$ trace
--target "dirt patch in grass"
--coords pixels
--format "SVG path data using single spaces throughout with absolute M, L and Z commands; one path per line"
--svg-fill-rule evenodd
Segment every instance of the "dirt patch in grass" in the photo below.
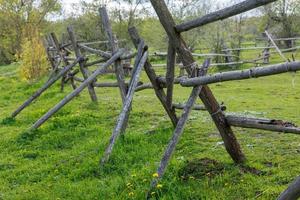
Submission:
M 215 160 L 207 158 L 201 158 L 203 159 L 198 159 L 190 161 L 189 161 L 179 170 L 178 174 L 183 180 L 194 179 L 199 179 L 205 176 L 212 178 L 213 177 L 223 172 L 224 166 L 223 164 Z
M 241 165 L 240 167 L 239 165 L 240 172 L 241 174 L 250 173 L 256 175 L 262 175 L 266 174 L 265 172 L 257 169 L 256 168 L 245 165 Z

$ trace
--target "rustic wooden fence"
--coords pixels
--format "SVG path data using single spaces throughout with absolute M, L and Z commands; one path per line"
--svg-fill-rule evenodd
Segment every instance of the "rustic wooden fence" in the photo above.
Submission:
M 288 59 L 283 56 L 285 63 L 254 68 L 207 75 L 211 60 L 207 58 L 201 67 L 196 63 L 181 34 L 182 32 L 224 19 L 273 2 L 277 0 L 246 0 L 240 3 L 184 23 L 176 25 L 169 10 L 163 0 L 150 0 L 155 10 L 163 27 L 168 35 L 169 41 L 167 56 L 167 68 L 165 76 L 158 76 L 148 58 L 149 54 L 147 46 L 139 35 L 136 28 L 131 27 L 128 31 L 137 52 L 130 55 L 125 55 L 125 49 L 120 49 L 112 32 L 106 9 L 103 7 L 99 10 L 102 22 L 111 48 L 110 52 L 93 49 L 77 41 L 72 27 L 68 27 L 70 43 L 62 45 L 57 42 L 53 33 L 50 41 L 48 37 L 48 44 L 52 42 L 52 47 L 48 53 L 50 62 L 54 71 L 53 75 L 44 86 L 34 94 L 12 114 L 13 118 L 55 82 L 63 77 L 63 81 L 69 80 L 73 82 L 75 78 L 74 74 L 81 72 L 83 76 L 81 83 L 78 87 L 72 83 L 74 90 L 34 123 L 31 129 L 37 129 L 54 114 L 86 88 L 88 89 L 92 101 L 98 101 L 94 88 L 97 85 L 103 87 L 111 86 L 119 88 L 123 103 L 121 111 L 105 152 L 99 164 L 104 165 L 109 159 L 117 139 L 126 129 L 133 98 L 136 91 L 147 88 L 152 88 L 174 126 L 174 132 L 164 153 L 157 170 L 158 177 L 151 182 L 151 189 L 155 186 L 165 173 L 168 163 L 183 132 L 190 113 L 192 109 L 207 111 L 210 115 L 224 142 L 224 147 L 235 163 L 244 163 L 246 158 L 231 128 L 233 126 L 266 130 L 287 133 L 300 134 L 300 128 L 296 127 L 293 123 L 280 120 L 243 117 L 234 115 L 229 115 L 224 112 L 225 107 L 220 105 L 208 85 L 213 83 L 262 77 L 289 72 L 295 72 L 300 70 L 300 62 Z M 184 87 L 192 87 L 193 89 L 185 104 L 177 104 L 173 102 L 173 96 L 174 84 L 179 84 Z M 117 80 L 116 84 L 95 82 L 97 77 L 104 74 L 113 63 Z M 124 70 L 120 63 L 122 59 L 135 57 L 130 81 L 126 83 L 124 77 Z M 182 63 L 182 67 L 189 75 L 175 78 L 175 61 L 176 53 Z M 101 60 L 90 62 L 82 55 L 80 49 L 84 49 L 100 56 Z M 282 196 L 292 193 L 292 197 L 299 196 L 299 187 L 295 193 L 295 186 L 300 181 L 296 181 Z M 151 83 L 140 85 L 139 79 L 143 67 Z M 105 61 L 102 65 L 98 66 L 96 70 L 90 74 L 87 67 Z M 203 106 L 194 105 L 198 97 L 203 102 Z M 183 109 L 182 114 L 178 117 L 175 108 Z M 69 45 L 73 50 L 76 58 L 70 58 L 71 51 Z M 59 68 L 60 61 L 64 63 L 63 68 Z M 79 70 L 72 69 L 79 64 Z M 279 54 L 283 53 L 276 48 Z M 51 53 L 52 49 L 57 53 Z M 52 59 L 55 55 L 58 59 Z

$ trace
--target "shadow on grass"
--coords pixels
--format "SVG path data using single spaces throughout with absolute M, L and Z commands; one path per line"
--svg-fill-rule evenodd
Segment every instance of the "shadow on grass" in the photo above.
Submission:
M 16 120 L 14 119 L 16 118 L 8 117 L 4 119 L 0 122 L 1 125 L 11 125 L 15 124 Z
M 18 136 L 16 140 L 16 143 L 20 145 L 21 146 L 27 145 L 31 143 L 32 141 L 41 136 L 41 132 L 37 130 L 28 130 L 26 131 L 25 131 Z
M 239 172 L 240 175 L 248 173 L 259 176 L 264 175 L 267 173 L 265 172 L 245 164 L 241 165 L 231 164 L 224 164 L 216 160 L 215 160 L 208 158 L 202 158 L 200 159 L 196 159 L 189 161 L 186 162 L 183 167 L 179 169 L 178 174 L 178 175 L 182 180 L 186 181 L 190 179 L 201 179 L 205 177 L 212 178 L 225 172 L 225 170 L 229 170 L 234 168 L 238 168 Z

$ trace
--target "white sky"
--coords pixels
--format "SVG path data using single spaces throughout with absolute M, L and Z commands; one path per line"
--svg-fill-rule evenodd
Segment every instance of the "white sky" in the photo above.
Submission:
M 79 1 L 84 1 L 88 3 L 95 1 L 93 0 L 60 0 L 62 3 L 64 11 L 64 14 L 67 15 L 71 13 L 72 8 L 72 4 L 78 4 L 81 2 Z M 226 2 L 231 1 L 229 0 L 216 0 L 218 5 L 218 3 L 224 4 Z M 109 2 L 112 0 L 99 0 L 102 1 L 104 3 L 108 4 L 109 6 Z

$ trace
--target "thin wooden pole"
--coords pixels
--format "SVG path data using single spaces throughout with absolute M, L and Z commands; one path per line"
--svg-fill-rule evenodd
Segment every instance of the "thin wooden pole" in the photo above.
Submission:
M 203 87 L 201 86 L 198 86 L 194 87 L 188 100 L 186 103 L 182 114 L 173 133 L 173 135 L 168 145 L 162 158 L 159 166 L 157 170 L 158 177 L 153 180 L 151 184 L 151 189 L 156 185 L 158 181 L 163 175 L 165 171 L 171 157 L 180 138 L 184 130 L 185 125 L 196 101 Z M 206 74 L 210 63 L 209 59 L 205 61 L 201 70 L 201 74 L 202 76 Z
M 51 34 L 50 32 L 50 35 L 54 43 L 55 47 L 57 50 L 57 52 L 60 57 L 60 58 L 63 62 L 65 66 L 69 65 L 69 61 L 66 58 L 65 52 L 62 51 L 61 45 L 58 40 L 56 35 L 53 31 Z M 64 89 L 64 86 L 67 72 L 62 76 L 61 83 L 61 91 L 65 90 Z M 57 66 L 58 68 L 58 65 Z
M 175 110 L 169 108 L 166 103 L 166 95 L 163 89 L 160 85 L 157 80 L 158 78 L 150 62 L 147 60 L 144 67 L 146 73 L 152 85 L 156 95 L 159 100 L 170 118 L 171 121 L 174 127 L 176 126 L 178 120 L 176 115 Z M 129 34 L 136 48 L 137 48 L 139 44 L 142 39 L 140 37 L 136 28 L 134 27 L 132 27 L 128 29 Z
M 16 110 L 12 113 L 11 117 L 13 118 L 17 116 L 22 110 L 28 106 L 37 98 L 52 85 L 68 71 L 74 67 L 78 62 L 78 60 L 76 60 L 76 61 L 62 69 L 62 70 L 51 79 L 48 81 L 38 90 L 27 100 Z
M 124 53 L 124 49 L 120 49 L 119 52 L 118 52 L 115 54 L 104 64 L 102 68 L 99 68 L 90 76 L 78 87 L 74 90 L 61 101 L 51 109 L 45 114 L 37 121 L 32 125 L 31 129 L 36 129 L 42 125 L 45 122 L 53 115 L 65 105 L 69 102 L 75 97 L 84 89 L 89 85 L 93 83 L 97 76 L 103 74 L 111 64 L 113 64 L 116 60 L 120 58 L 120 56 Z
M 46 38 L 43 39 L 43 44 L 46 51 L 47 57 L 50 63 L 52 70 L 55 70 L 55 65 L 53 61 L 53 59 L 49 51 L 49 45 Z
M 134 64 L 134 66 L 131 78 L 129 82 L 129 88 L 132 84 L 134 80 L 135 82 L 136 76 L 136 74 L 139 70 L 139 64 L 145 51 L 148 47 L 146 48 L 143 39 L 138 46 L 138 50 L 136 58 Z M 130 104 L 130 106 L 129 111 L 126 113 L 125 120 L 123 124 L 123 126 L 121 130 L 121 133 L 124 133 L 126 128 L 127 128 L 129 118 L 130 110 L 132 109 Z
M 111 56 L 111 54 L 104 51 L 98 49 L 94 49 L 90 47 L 86 46 L 82 44 L 78 44 L 79 47 L 91 53 L 97 54 L 98 55 L 106 59 L 109 59 Z
M 127 123 L 127 121 L 131 106 L 133 98 L 134 92 L 135 94 L 135 89 L 138 83 L 141 71 L 147 60 L 148 56 L 148 52 L 146 51 L 140 61 L 137 67 L 127 94 L 122 110 L 117 121 L 117 125 L 115 127 L 111 137 L 110 140 L 109 144 L 105 151 L 104 155 L 100 162 L 100 165 L 103 165 L 108 160 L 111 153 L 116 140 L 121 133 L 125 123 Z
M 78 48 L 76 39 L 75 34 L 72 27 L 70 26 L 66 28 L 69 35 L 74 51 L 77 58 L 82 56 L 81 55 L 79 48 Z M 97 102 L 97 98 L 96 93 L 92 84 L 91 82 L 88 86 L 88 90 L 92 101 L 95 102 Z M 87 69 L 85 67 L 85 61 L 80 61 L 82 62 L 79 62 L 80 69 L 82 74 L 83 74 L 84 79 L 88 79 L 89 75 Z
M 116 43 L 116 39 L 113 34 L 107 11 L 105 7 L 101 7 L 99 10 L 99 11 L 101 18 L 102 24 L 106 33 L 108 40 L 112 49 L 112 54 L 114 54 L 118 49 L 118 44 Z M 115 63 L 115 71 L 118 83 L 119 83 L 119 87 L 121 95 L 122 101 L 124 104 L 126 98 L 127 90 L 125 83 L 125 78 L 123 69 L 121 64 L 121 60 L 119 58 Z
M 176 52 L 172 45 L 172 44 L 169 40 L 168 51 L 167 64 L 166 81 L 167 90 L 166 101 L 167 107 L 168 105 L 170 109 L 173 109 L 172 106 L 173 91 L 174 85 L 175 67 Z
M 271 36 L 268 32 L 269 31 L 265 30 L 265 33 L 275 48 L 276 50 L 283 59 L 287 62 L 289 62 L 289 60 L 284 56 L 279 48 L 274 41 Z

